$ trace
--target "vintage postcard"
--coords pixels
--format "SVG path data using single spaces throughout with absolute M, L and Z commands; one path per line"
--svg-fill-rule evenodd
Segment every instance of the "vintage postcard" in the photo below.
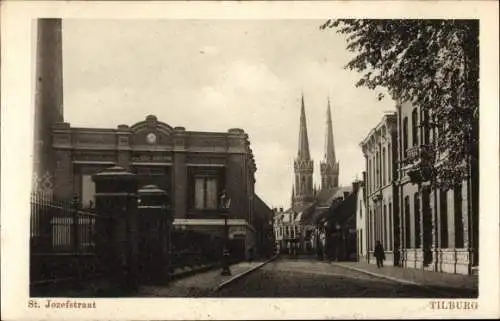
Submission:
M 499 318 L 499 191 L 498 2 L 474 1 L 155 2 L 104 1 L 80 2 L 6 1 L 1 4 L 2 206 L 2 317 L 6 320 L 53 320 L 304 319 Z

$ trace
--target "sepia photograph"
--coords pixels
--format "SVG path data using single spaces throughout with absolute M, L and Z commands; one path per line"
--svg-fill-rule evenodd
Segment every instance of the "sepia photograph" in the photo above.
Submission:
M 479 17 L 403 18 L 349 18 L 324 15 L 302 19 L 257 17 L 126 19 L 72 16 L 37 16 L 29 18 L 29 70 L 31 91 L 27 132 L 30 136 L 29 181 L 26 247 L 27 299 L 21 303 L 31 311 L 97 310 L 101 299 L 136 299 L 146 303 L 158 299 L 207 299 L 222 303 L 229 299 L 360 299 L 424 299 L 427 310 L 452 310 L 460 316 L 479 309 L 479 285 L 489 281 L 480 272 L 491 249 L 498 255 L 498 247 L 484 249 L 482 233 L 498 237 L 498 230 L 483 229 L 485 213 L 498 225 L 498 214 L 487 210 L 480 173 L 485 172 L 482 144 L 485 107 L 480 104 L 483 65 Z M 498 151 L 497 136 L 491 145 Z M 193 318 L 208 318 L 203 313 Z

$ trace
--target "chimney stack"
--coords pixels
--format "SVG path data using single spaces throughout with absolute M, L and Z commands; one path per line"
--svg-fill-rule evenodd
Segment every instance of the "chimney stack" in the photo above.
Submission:
M 63 122 L 63 84 L 62 61 L 63 57 L 62 52 L 62 23 L 61 19 L 43 18 L 37 20 L 36 65 L 35 105 L 34 144 L 34 173 L 38 179 L 50 179 L 54 175 L 55 165 L 55 158 L 52 148 L 52 126 L 56 123 Z

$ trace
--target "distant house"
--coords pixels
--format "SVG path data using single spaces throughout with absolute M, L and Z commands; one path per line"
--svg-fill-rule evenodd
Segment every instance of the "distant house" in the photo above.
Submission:
M 274 212 L 258 195 L 254 195 L 254 215 L 253 224 L 256 230 L 255 251 L 254 255 L 262 257 L 269 257 L 273 254 L 274 250 L 274 241 L 273 224 Z
M 324 259 L 340 261 L 356 260 L 357 256 L 356 216 L 358 192 L 361 182 L 356 180 L 351 187 L 342 189 L 336 194 L 330 207 L 319 215 L 315 220 L 316 232 L 320 251 L 319 256 Z
M 292 211 L 283 211 L 283 207 L 279 209 L 275 209 L 275 213 L 273 222 L 275 243 L 275 250 L 277 253 L 288 254 L 292 254 L 296 253 L 299 249 L 300 243 L 300 237 L 302 230 L 300 223 L 300 218 L 297 214 Z

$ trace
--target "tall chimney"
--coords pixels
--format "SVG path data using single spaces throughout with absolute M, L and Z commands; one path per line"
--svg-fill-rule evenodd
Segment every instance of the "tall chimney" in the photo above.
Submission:
M 34 173 L 38 183 L 42 185 L 50 187 L 51 180 L 54 172 L 55 162 L 54 152 L 52 150 L 52 133 L 51 129 L 54 124 L 58 122 L 63 122 L 63 100 L 62 35 L 62 23 L 61 19 L 54 19 L 37 19 L 36 37 L 37 35 L 36 48 L 36 75 L 34 116 L 35 120 L 34 129 L 34 153 L 33 157 L 34 167 Z

